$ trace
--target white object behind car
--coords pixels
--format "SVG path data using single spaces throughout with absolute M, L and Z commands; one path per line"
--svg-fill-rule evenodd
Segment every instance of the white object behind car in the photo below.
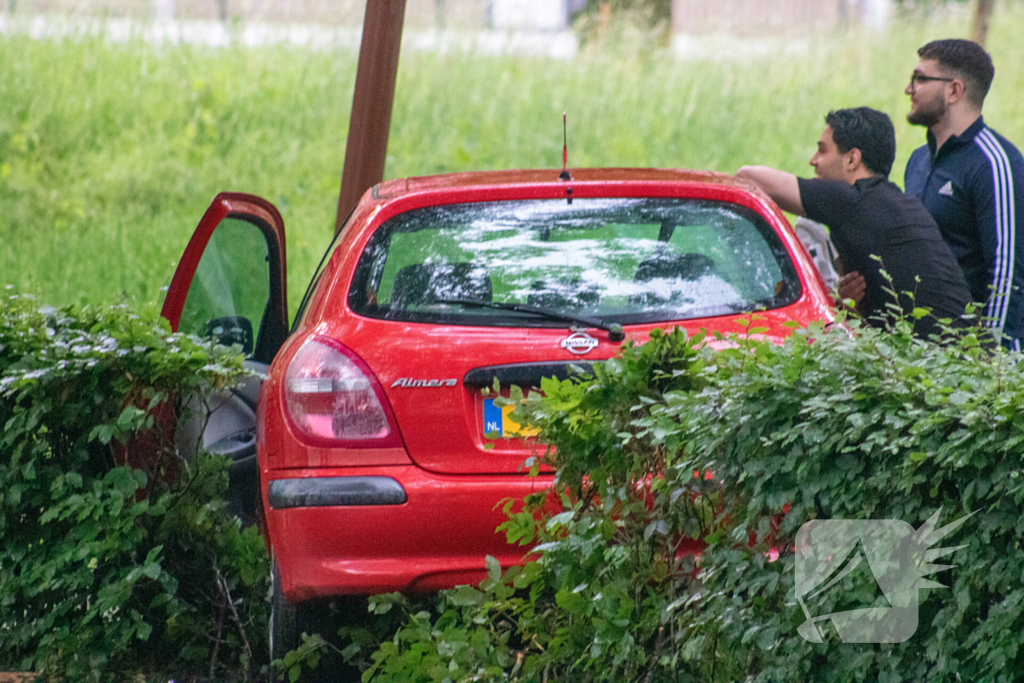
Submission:
M 836 291 L 839 277 L 833 265 L 834 260 L 837 254 L 834 246 L 829 238 L 827 228 L 821 224 L 804 217 L 799 217 L 795 224 L 794 229 L 798 237 L 812 258 L 814 264 L 821 275 L 829 291 Z

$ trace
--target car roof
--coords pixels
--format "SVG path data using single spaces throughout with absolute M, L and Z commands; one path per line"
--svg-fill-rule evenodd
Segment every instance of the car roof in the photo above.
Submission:
M 507 185 L 532 185 L 559 182 L 559 169 L 535 169 L 471 172 L 406 178 L 386 181 L 373 188 L 374 199 L 390 199 L 407 194 L 422 191 L 461 187 Z M 683 182 L 708 184 L 740 188 L 750 191 L 754 188 L 730 175 L 706 171 L 697 171 L 677 169 L 631 168 L 579 168 L 569 170 L 572 182 Z

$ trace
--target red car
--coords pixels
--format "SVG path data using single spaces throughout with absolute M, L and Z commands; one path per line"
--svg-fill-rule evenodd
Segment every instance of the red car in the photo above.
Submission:
M 808 322 L 832 316 L 831 301 L 818 273 L 781 212 L 765 195 L 727 175 L 667 170 L 578 169 L 569 181 L 550 170 L 472 173 L 389 181 L 369 190 L 330 246 L 290 326 L 286 308 L 284 226 L 275 208 L 257 197 L 220 194 L 203 217 L 174 275 L 162 312 L 174 329 L 240 344 L 266 378 L 259 387 L 233 393 L 214 414 L 205 438 L 208 447 L 236 458 L 231 485 L 244 488 L 246 466 L 260 491 L 254 513 L 262 526 L 273 561 L 272 648 L 275 658 L 294 647 L 332 598 L 396 591 L 427 592 L 483 579 L 486 554 L 507 566 L 522 561 L 523 548 L 509 545 L 494 530 L 504 520 L 497 502 L 546 488 L 551 476 L 529 477 L 523 463 L 532 450 L 520 427 L 481 390 L 494 384 L 535 386 L 543 376 L 567 376 L 571 366 L 612 358 L 626 339 L 644 341 L 655 327 L 741 331 L 737 318 L 762 309 L 769 336 L 786 336 L 785 321 Z

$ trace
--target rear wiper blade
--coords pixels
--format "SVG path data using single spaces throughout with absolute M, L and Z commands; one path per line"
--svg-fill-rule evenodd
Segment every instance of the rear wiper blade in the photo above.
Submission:
M 470 307 L 477 307 L 520 312 L 539 316 L 554 320 L 579 324 L 607 331 L 609 335 L 609 341 L 620 342 L 625 339 L 625 334 L 621 325 L 617 323 L 609 323 L 602 320 L 587 317 L 568 314 L 548 309 L 522 304 L 499 302 L 490 302 L 481 300 L 456 298 L 449 299 L 437 298 L 435 302 L 445 304 L 455 304 Z

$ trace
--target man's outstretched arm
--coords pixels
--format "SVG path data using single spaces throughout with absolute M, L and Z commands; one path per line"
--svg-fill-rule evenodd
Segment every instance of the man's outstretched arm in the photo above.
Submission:
M 755 185 L 767 194 L 785 211 L 801 216 L 806 215 L 801 199 L 797 177 L 793 174 L 765 166 L 744 166 L 737 171 L 736 177 Z

